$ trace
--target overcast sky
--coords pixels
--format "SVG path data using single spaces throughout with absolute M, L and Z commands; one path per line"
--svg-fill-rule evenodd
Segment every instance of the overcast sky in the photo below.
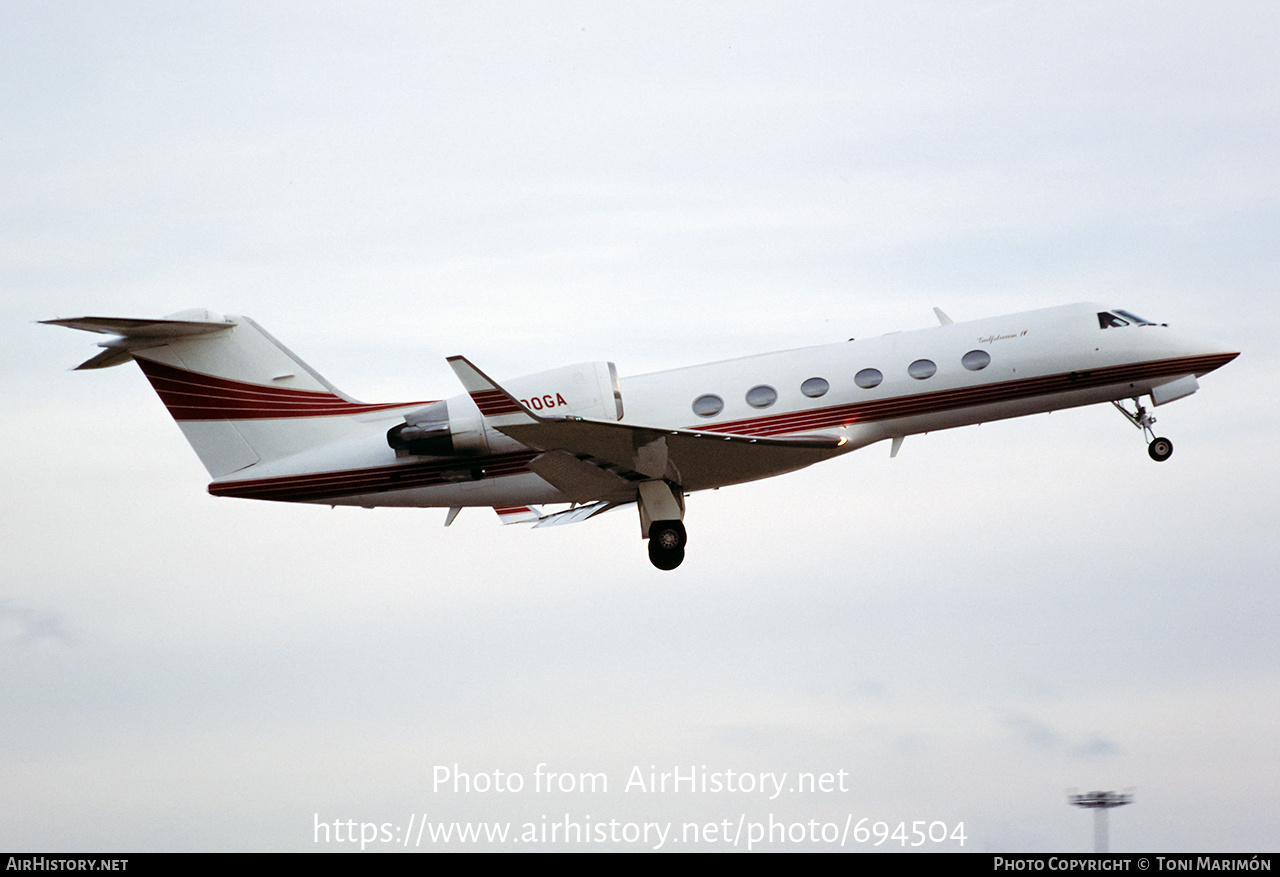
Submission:
M 965 851 L 1089 851 L 1092 817 L 1067 807 L 1067 789 L 1133 789 L 1135 803 L 1111 814 L 1113 851 L 1274 851 L 1280 831 L 1280 597 L 1274 560 L 1280 489 L 1275 447 L 1280 204 L 1280 12 L 1273 3 L 194 4 L 11 2 L 1 6 L 0 309 L 4 503 L 0 512 L 0 850 L 315 850 L 319 822 L 437 820 L 674 822 L 964 823 Z M 687 561 L 671 574 L 650 567 L 632 510 L 549 531 L 500 526 L 488 510 L 468 510 L 446 531 L 443 510 L 337 510 L 209 497 L 205 472 L 135 366 L 73 374 L 98 339 L 32 322 L 76 315 L 158 316 L 196 306 L 253 317 L 343 390 L 366 402 L 445 397 L 460 391 L 443 358 L 461 352 L 498 377 L 606 358 L 624 374 L 932 325 L 935 304 L 960 320 L 1083 300 L 1101 300 L 1235 346 L 1243 355 L 1157 416 L 1178 450 L 1163 466 L 1149 460 L 1139 433 L 1106 405 L 908 439 L 896 460 L 883 444 L 784 478 L 689 497 Z M 625 789 L 633 770 L 847 774 L 843 792 L 646 793 Z M 463 794 L 432 782 L 453 765 L 470 774 L 520 773 L 524 791 Z M 608 793 L 537 794 L 532 783 L 541 763 L 553 772 L 605 774 Z

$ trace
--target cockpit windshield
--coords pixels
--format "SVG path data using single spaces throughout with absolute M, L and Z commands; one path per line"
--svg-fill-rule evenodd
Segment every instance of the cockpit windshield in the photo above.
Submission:
M 1160 325 L 1136 315 L 1129 311 L 1118 309 L 1111 311 L 1098 312 L 1099 325 L 1102 329 L 1128 326 L 1132 325 L 1145 326 Z

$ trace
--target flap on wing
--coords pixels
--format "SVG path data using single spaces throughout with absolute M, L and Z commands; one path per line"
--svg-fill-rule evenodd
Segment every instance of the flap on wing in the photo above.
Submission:
M 495 506 L 494 510 L 503 525 L 528 523 L 532 523 L 535 528 L 561 525 L 583 521 L 609 510 L 629 503 L 622 502 L 601 501 L 585 505 L 580 505 L 554 513 L 544 515 L 537 506 L 509 506 L 503 507 Z
M 555 487 L 572 501 L 585 502 L 606 498 L 627 501 L 634 499 L 636 488 L 633 482 L 620 475 L 560 450 L 541 453 L 527 464 L 529 469 Z
M 578 419 L 555 420 L 535 418 L 533 423 L 494 424 L 498 430 L 524 444 L 544 450 L 562 450 L 574 455 L 586 455 L 653 479 L 667 480 L 690 491 L 749 481 L 803 468 L 838 454 L 843 439 L 820 437 L 773 439 L 653 428 Z
M 533 526 L 537 528 L 581 522 L 607 511 L 629 504 L 604 501 L 587 505 L 579 506 L 544 516 Z
M 525 506 L 494 506 L 494 510 L 503 525 L 538 522 L 542 516 L 540 511 L 537 507 Z
M 594 458 L 625 472 L 637 473 L 645 478 L 665 480 L 692 491 L 759 479 L 803 468 L 837 454 L 846 439 L 823 436 L 806 436 L 790 438 L 761 438 L 716 433 L 648 427 L 574 417 L 560 418 L 537 416 L 462 356 L 454 356 L 447 360 L 492 427 L 523 444 L 544 451 L 565 451 L 569 456 Z M 553 459 L 547 463 L 548 471 L 572 481 L 580 475 L 585 480 L 580 495 L 586 492 L 586 471 L 566 461 Z M 592 499 L 608 496 L 596 493 Z

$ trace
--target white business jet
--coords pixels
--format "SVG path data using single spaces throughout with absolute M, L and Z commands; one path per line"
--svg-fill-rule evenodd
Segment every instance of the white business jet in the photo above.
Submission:
M 365 405 L 343 394 L 247 317 L 189 311 L 158 320 L 89 317 L 46 322 L 113 336 L 81 370 L 137 361 L 212 477 L 209 493 L 219 496 L 338 505 L 445 507 L 447 526 L 463 507 L 490 506 L 506 523 L 529 522 L 542 526 L 581 521 L 618 506 L 635 503 L 653 565 L 668 571 L 682 562 L 687 538 L 683 522 L 686 494 L 783 474 L 886 439 L 894 456 L 907 435 L 1097 403 L 1112 403 L 1145 435 L 1152 460 L 1168 460 L 1173 444 L 1151 430 L 1156 420 L 1141 401 L 1156 407 L 1196 392 L 1199 378 L 1239 355 L 1222 345 L 1194 339 L 1131 313 L 1097 304 L 1077 304 L 956 324 L 937 309 L 938 327 L 689 367 L 620 379 L 612 362 L 583 363 L 498 382 L 461 355 L 447 359 L 466 392 L 440 401 Z M 565 510 L 543 513 L 539 505 L 568 503 Z

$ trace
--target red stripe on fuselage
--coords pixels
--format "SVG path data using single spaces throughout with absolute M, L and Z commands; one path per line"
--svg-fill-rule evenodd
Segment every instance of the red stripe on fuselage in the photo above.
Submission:
M 1235 358 L 1236 353 L 1190 357 L 1080 371 L 846 404 L 811 410 L 693 427 L 697 431 L 752 436 L 792 434 L 853 424 L 909 417 L 1164 377 L 1208 373 Z M 482 479 L 529 473 L 528 464 L 537 452 L 522 452 L 471 459 L 458 458 L 273 478 L 212 483 L 208 490 L 213 495 L 284 501 L 322 501 L 326 499 L 454 483 L 467 478 L 458 476 L 477 469 Z
M 333 498 L 434 486 L 470 480 L 475 475 L 485 479 L 528 473 L 528 462 L 537 454 L 533 452 L 519 452 L 471 459 L 456 458 L 404 464 L 259 479 L 211 483 L 208 489 L 211 495 L 294 502 L 317 501 Z
M 140 367 L 174 418 L 179 421 L 238 420 L 291 418 L 358 414 L 427 403 L 423 402 L 364 404 L 345 399 L 329 392 L 301 390 L 242 382 L 185 370 L 135 356 Z
M 937 413 L 957 409 L 1025 399 L 1065 392 L 1188 374 L 1203 374 L 1221 366 L 1237 355 L 1233 353 L 1180 358 L 1078 371 L 901 396 L 895 396 L 810 410 L 688 427 L 695 430 L 754 436 L 780 435 Z

